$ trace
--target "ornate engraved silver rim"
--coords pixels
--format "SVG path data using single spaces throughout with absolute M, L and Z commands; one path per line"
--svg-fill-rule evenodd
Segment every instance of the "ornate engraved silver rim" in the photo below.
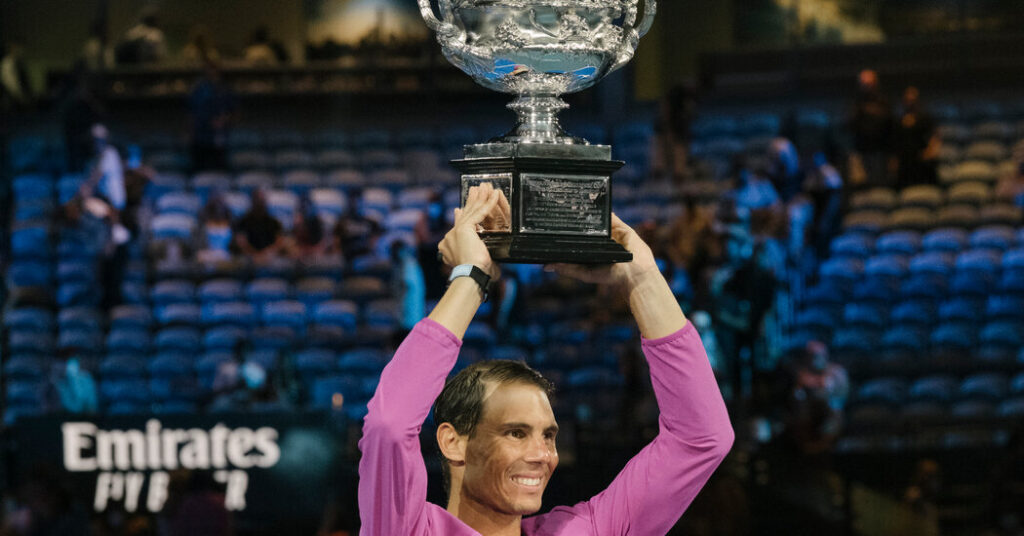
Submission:
M 638 0 L 461 0 L 460 2 L 456 2 L 456 6 L 464 5 L 468 4 L 480 7 L 487 6 L 495 6 L 512 8 L 535 7 L 578 7 L 612 9 L 620 8 L 636 4 Z

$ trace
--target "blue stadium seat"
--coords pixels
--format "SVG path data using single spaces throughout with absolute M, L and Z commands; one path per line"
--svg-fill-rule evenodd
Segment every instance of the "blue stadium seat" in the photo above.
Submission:
M 7 276 L 7 283 L 9 287 L 49 287 L 53 284 L 54 274 L 52 264 L 47 262 L 15 260 L 9 266 Z
M 311 383 L 315 377 L 324 375 L 335 371 L 336 367 L 336 356 L 334 352 L 324 349 L 309 349 L 298 352 L 294 356 L 294 366 L 307 383 Z
M 864 266 L 863 261 L 852 258 L 833 258 L 822 263 L 819 269 L 820 276 L 823 281 L 833 281 L 840 285 L 845 284 L 849 284 L 857 280 L 863 272 Z
M 908 391 L 908 395 L 911 401 L 920 402 L 938 402 L 943 403 L 951 401 L 955 396 L 959 386 L 959 382 L 954 377 L 946 375 L 932 375 L 915 380 L 911 385 Z
M 57 347 L 60 349 L 72 349 L 78 352 L 91 353 L 96 352 L 103 346 L 103 335 L 101 330 L 97 329 L 69 328 L 71 329 L 61 329 L 57 341 Z
M 243 363 L 251 363 L 259 366 L 269 373 L 277 370 L 279 365 L 280 358 L 280 354 L 278 350 L 273 348 L 255 346 L 253 350 L 248 351 L 244 356 Z
M 1024 319 L 1024 301 L 1021 297 L 1004 295 L 993 295 L 988 298 L 985 309 L 985 315 L 989 320 L 1006 319 Z
M 255 325 L 256 321 L 256 308 L 252 303 L 240 301 L 235 302 L 215 303 L 206 304 L 202 309 L 202 321 L 208 325 L 230 325 L 245 328 Z
M 1007 293 L 1017 295 L 1019 296 L 1024 295 L 1024 273 L 1014 270 L 1006 270 L 1001 276 L 998 283 L 998 288 L 1001 293 Z
M 337 147 L 325 148 L 314 156 L 316 167 L 325 170 L 335 168 L 356 168 L 358 161 L 356 156 L 352 151 Z
M 884 332 L 882 336 L 880 349 L 883 356 L 890 359 L 911 358 L 923 355 L 926 349 L 926 343 L 930 330 L 924 325 L 916 323 L 902 323 L 894 325 Z
M 1019 419 L 1024 417 L 1024 397 L 1015 397 L 1004 401 L 998 406 L 997 411 L 998 415 L 1002 417 L 1015 418 Z
M 954 267 L 955 258 L 949 253 L 937 251 L 927 251 L 914 256 L 911 260 L 909 266 L 911 274 L 918 275 L 922 274 L 948 277 L 951 273 Z
M 844 309 L 843 321 L 844 325 L 851 327 L 862 327 L 870 329 L 880 329 L 888 324 L 888 307 L 876 304 L 868 303 L 848 303 Z
M 196 353 L 200 350 L 201 344 L 201 335 L 197 329 L 189 327 L 169 327 L 158 331 L 154 339 L 154 344 L 157 351 L 161 351 L 178 350 L 183 352 Z
M 366 175 L 361 171 L 354 169 L 342 168 L 344 169 L 335 169 L 327 173 L 325 180 L 325 185 L 332 188 L 336 188 L 346 192 L 350 192 L 364 188 L 370 184 Z
M 906 398 L 908 389 L 906 382 L 897 378 L 886 377 L 871 379 L 862 384 L 857 390 L 856 397 L 858 404 L 867 403 L 880 403 L 892 407 L 898 406 L 902 404 Z
M 387 284 L 380 278 L 369 276 L 356 276 L 344 279 L 338 287 L 338 297 L 342 299 L 354 301 L 358 303 L 362 303 L 380 298 L 387 297 L 389 293 Z
M 220 326 L 206 330 L 203 336 L 203 347 L 207 350 L 231 350 L 237 347 L 246 341 L 248 333 L 245 329 L 235 326 Z
M 372 173 L 378 171 L 397 168 L 401 165 L 401 159 L 399 154 L 393 150 L 385 149 L 377 149 L 375 150 L 370 150 L 359 153 L 360 167 L 365 173 Z
M 833 331 L 836 326 L 836 320 L 837 316 L 834 308 L 820 307 L 810 307 L 797 313 L 794 322 L 795 330 L 806 332 L 813 334 L 813 338 L 820 339 L 830 339 Z
M 370 173 L 369 181 L 377 187 L 386 189 L 396 195 L 404 189 L 410 187 L 414 184 L 412 176 L 409 172 L 404 169 L 383 169 Z
M 353 301 L 339 300 L 333 300 L 317 304 L 314 308 L 313 321 L 318 324 L 333 326 L 338 326 L 352 331 L 356 325 L 358 317 L 358 307 Z
M 154 405 L 153 412 L 159 415 L 190 415 L 194 414 L 198 411 L 198 407 L 195 402 L 184 400 L 167 400 Z
M 321 186 L 322 182 L 321 176 L 317 172 L 310 169 L 294 169 L 283 174 L 282 179 L 282 185 L 289 191 L 301 196 L 305 196 L 311 191 Z M 312 163 L 311 157 L 309 162 Z
M 938 318 L 940 322 L 975 322 L 984 316 L 985 307 L 984 301 L 972 298 L 963 298 L 961 297 L 948 300 L 940 304 L 938 310 Z
M 971 324 L 964 322 L 946 322 L 938 325 L 931 333 L 930 342 L 933 354 L 950 355 L 957 357 L 967 357 L 975 345 L 976 331 Z
M 8 333 L 8 350 L 11 354 L 22 353 L 30 353 L 51 354 L 54 349 L 54 337 L 48 333 L 31 330 L 27 331 L 13 330 Z
M 196 399 L 200 396 L 201 392 L 196 380 L 191 375 L 178 375 L 180 376 L 162 377 L 155 377 L 150 379 L 148 386 L 152 398 L 162 404 L 171 401 L 192 401 Z
M 1024 345 L 1024 335 L 1022 331 L 1020 321 L 997 321 L 983 325 L 979 339 L 980 346 L 978 352 L 978 356 L 986 361 L 995 362 L 1001 361 L 1010 362 L 1016 358 L 1017 354 Z
M 235 182 L 235 187 L 246 194 L 251 194 L 254 190 L 272 188 L 276 182 L 276 176 L 272 173 L 266 170 L 252 170 L 241 173 L 237 176 Z
M 285 147 L 274 154 L 274 165 L 278 170 L 286 175 L 294 171 L 306 171 L 316 165 L 316 159 L 313 153 L 301 148 L 293 147 Z M 305 183 L 306 179 L 304 178 L 299 181 L 295 184 Z M 286 178 L 286 187 L 290 187 Z
M 253 328 L 250 334 L 250 344 L 254 347 L 263 348 L 280 351 L 291 347 L 295 344 L 297 335 L 295 329 L 289 326 L 277 325 L 272 326 L 264 326 Z
M 196 194 L 183 191 L 165 193 L 156 200 L 156 209 L 159 214 L 180 214 L 192 216 L 197 216 L 202 205 L 202 199 Z
M 939 252 L 958 253 L 967 247 L 968 239 L 968 235 L 966 231 L 962 229 L 944 228 L 931 231 L 924 235 L 921 244 L 922 249 L 927 252 Z
M 960 253 L 956 258 L 955 263 L 955 267 L 958 272 L 977 274 L 976 275 L 994 278 L 1000 269 L 1001 255 L 999 251 L 984 249 L 973 249 Z
M 266 277 L 267 278 L 258 278 L 252 281 L 246 286 L 245 291 L 246 295 L 249 299 L 257 304 L 263 304 L 267 302 L 287 299 L 290 295 L 291 289 L 287 281 L 283 279 Z
M 3 373 L 7 381 L 39 381 L 47 378 L 49 374 L 50 368 L 48 361 L 44 358 L 36 355 L 13 355 L 7 358 L 3 366 Z
M 100 381 L 99 392 L 102 399 L 108 403 L 108 413 L 112 412 L 110 405 L 115 403 L 126 402 L 138 404 L 145 404 L 149 402 L 150 398 L 150 391 L 146 381 L 140 378 L 134 379 L 112 380 L 103 379 Z
M 492 328 L 487 324 L 477 321 L 473 321 L 469 326 L 463 338 L 464 342 L 468 344 L 475 344 L 484 347 L 492 347 L 496 342 L 497 336 Z
M 58 305 L 62 307 L 83 306 L 98 306 L 101 299 L 100 290 L 95 284 L 85 283 L 67 283 L 59 286 L 56 295 L 56 301 Z
M 139 354 L 129 353 L 112 353 L 105 357 L 99 364 L 99 372 L 101 377 L 105 380 L 132 379 L 142 379 L 146 376 L 148 367 L 146 359 Z
M 151 377 L 164 377 L 183 376 L 191 374 L 193 370 L 193 359 L 189 356 L 179 351 L 166 351 L 157 355 L 149 362 L 148 366 L 149 372 Z
M 62 283 L 66 282 L 96 284 L 98 277 L 98 270 L 95 262 L 84 262 L 77 260 L 59 262 L 57 269 L 57 279 Z
M 356 348 L 343 352 L 338 359 L 338 369 L 344 372 L 354 374 L 379 374 L 390 358 L 388 354 L 382 350 L 375 348 Z
M 3 317 L 3 326 L 11 330 L 24 331 L 35 331 L 47 333 L 52 331 L 55 327 L 54 316 L 49 310 L 37 307 L 22 307 L 8 310 Z
M 110 315 L 111 329 L 122 328 L 133 328 L 142 330 L 146 330 L 152 325 L 152 319 L 151 310 L 147 307 L 139 305 L 121 305 L 112 309 Z
M 1013 246 L 1015 239 L 1013 227 L 1008 226 L 989 226 L 978 229 L 969 236 L 969 244 L 972 248 L 985 249 L 993 249 L 1001 251 L 1005 251 Z
M 266 303 L 262 306 L 261 317 L 264 325 L 269 326 L 280 326 L 289 327 L 297 331 L 304 330 L 306 323 L 306 307 L 300 302 L 293 300 L 280 300 Z
M 271 156 L 265 152 L 260 150 L 234 150 L 229 155 L 229 164 L 231 168 L 240 171 L 244 171 L 264 169 L 270 168 L 273 164 Z
M 838 328 L 833 335 L 831 348 L 833 352 L 839 356 L 847 355 L 856 357 L 859 356 L 870 356 L 876 353 L 877 348 L 876 343 L 879 340 L 878 331 L 861 328 L 845 327 Z
M 313 310 L 316 305 L 333 299 L 335 292 L 336 285 L 333 279 L 326 277 L 308 277 L 300 280 L 296 283 L 295 290 L 295 295 L 296 299 L 304 304 L 309 310 Z
M 583 368 L 572 370 L 567 376 L 566 381 L 569 389 L 576 390 L 606 390 L 620 387 L 625 383 L 622 377 L 616 370 L 609 367 L 599 366 L 589 366 Z
M 195 175 L 191 181 L 191 186 L 198 196 L 202 203 L 207 202 L 213 194 L 229 191 L 232 187 L 232 179 L 230 175 L 226 173 L 217 171 L 204 171 Z
M 326 188 L 318 188 L 311 191 L 309 197 L 312 204 L 318 216 L 326 222 L 334 222 L 346 212 L 348 204 L 347 199 L 344 193 L 338 189 Z
M 960 383 L 958 396 L 963 399 L 982 400 L 997 402 L 1007 396 L 1010 391 L 1010 380 L 1005 374 L 989 372 L 975 374 L 968 376 Z
M 151 342 L 148 330 L 142 330 L 132 326 L 120 327 L 112 329 L 107 335 L 105 344 L 106 350 L 110 353 L 124 352 L 141 353 L 146 353 L 150 350 Z
M 195 326 L 200 324 L 201 316 L 201 311 L 199 306 L 191 303 L 173 303 L 155 307 L 155 316 L 159 324 L 164 325 L 172 325 Z
M 1024 248 L 1018 248 L 1006 251 L 1003 256 L 1001 263 L 1004 270 L 1008 272 L 1015 272 L 1020 274 L 1024 274 Z
M 972 420 L 989 418 L 995 415 L 996 411 L 996 406 L 991 401 L 971 399 L 973 400 L 966 400 L 958 401 L 950 405 L 950 416 L 959 419 L 968 419 Z
M 930 299 L 935 300 L 944 298 L 948 293 L 948 279 L 939 274 L 920 274 L 911 276 L 900 285 L 899 294 L 900 299 L 904 300 L 919 299 Z
M 195 297 L 195 286 L 192 282 L 184 280 L 166 280 L 158 282 L 154 285 L 151 291 L 150 296 L 152 303 L 156 306 L 160 306 L 178 303 L 190 303 L 194 301 Z
M 907 274 L 909 267 L 909 261 L 908 257 L 902 254 L 883 254 L 868 258 L 864 268 L 864 274 L 868 277 L 879 277 L 889 281 L 897 280 L 903 277 Z
M 983 297 L 987 296 L 994 291 L 997 282 L 995 278 L 994 274 L 974 271 L 958 271 L 950 280 L 949 291 L 955 296 Z
M 399 320 L 400 310 L 399 304 L 396 300 L 390 299 L 378 299 L 367 303 L 363 311 L 363 320 L 366 325 L 373 327 L 383 327 L 388 328 L 396 326 Z
M 10 253 L 16 259 L 39 259 L 46 260 L 52 256 L 52 249 L 50 245 L 50 229 L 44 225 L 30 225 L 13 229 L 10 234 Z
M 197 227 L 197 222 L 195 217 L 187 214 L 171 213 L 161 214 L 154 217 L 151 224 L 151 230 L 153 238 L 159 240 L 176 240 L 191 241 L 194 235 Z
M 6 389 L 5 400 L 8 405 L 24 405 L 43 406 L 46 387 L 45 381 L 25 380 L 8 380 L 6 383 Z
M 243 298 L 243 288 L 241 282 L 235 279 L 223 278 L 219 279 L 213 279 L 205 282 L 200 285 L 197 292 L 199 300 L 204 304 L 237 301 Z

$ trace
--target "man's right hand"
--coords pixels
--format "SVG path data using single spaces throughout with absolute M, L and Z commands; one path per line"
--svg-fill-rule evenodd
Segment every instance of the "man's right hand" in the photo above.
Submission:
M 462 209 L 455 209 L 455 223 L 438 246 L 444 263 L 450 267 L 466 264 L 474 265 L 487 272 L 494 281 L 500 276 L 500 269 L 493 261 L 478 231 L 478 227 L 483 223 L 502 219 L 509 205 L 502 190 L 495 189 L 489 182 L 478 186 L 470 188 L 465 205 Z

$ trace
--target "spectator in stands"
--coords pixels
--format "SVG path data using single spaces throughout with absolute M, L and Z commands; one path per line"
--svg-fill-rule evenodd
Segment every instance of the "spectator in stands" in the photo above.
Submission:
M 196 259 L 205 264 L 213 264 L 231 261 L 231 247 L 233 240 L 233 233 L 231 223 L 231 213 L 221 196 L 217 195 L 210 198 L 200 214 L 200 218 L 203 230 Z
M 685 196 L 683 200 L 683 211 L 669 228 L 669 232 L 666 241 L 666 253 L 673 266 L 686 269 L 689 273 L 691 281 L 700 273 L 702 264 L 708 259 L 707 245 L 712 229 L 713 218 L 709 211 L 697 204 L 694 196 Z
M 355 258 L 374 251 L 376 243 L 383 232 L 383 228 L 380 222 L 373 218 L 362 215 L 353 202 L 346 215 L 339 217 L 332 234 L 334 241 L 333 250 L 342 253 L 345 258 Z
M 127 198 L 124 171 L 124 165 L 119 152 L 109 140 L 109 131 L 105 125 L 98 123 L 92 126 L 92 133 L 95 155 L 95 160 L 88 178 L 82 187 L 82 197 L 89 197 L 98 196 L 113 209 L 111 216 L 116 222 L 121 211 L 125 209 Z
M 212 170 L 223 170 L 227 168 L 227 144 L 231 125 L 235 119 L 236 109 L 235 99 L 227 85 L 223 83 L 219 67 L 216 62 L 207 58 L 203 63 L 204 75 L 193 88 L 189 98 L 190 147 L 193 172 Z
M 800 192 L 804 178 L 804 173 L 801 168 L 800 157 L 795 146 L 789 139 L 779 137 L 772 140 L 768 153 L 768 168 L 765 174 L 781 197 L 783 202 L 787 202 Z
M 1016 204 L 1017 206 L 1024 207 L 1024 142 L 1020 142 L 1014 147 L 1013 154 L 1013 158 L 1015 165 L 1012 171 L 1000 178 L 995 190 L 995 196 L 998 200 Z
M 753 364 L 756 343 L 761 334 L 763 321 L 774 301 L 776 280 L 760 261 L 760 255 L 756 254 L 754 241 L 749 228 L 749 220 L 739 219 L 724 223 L 726 231 L 725 263 L 713 273 L 709 285 L 712 302 L 711 314 L 725 361 L 731 373 L 730 377 L 731 387 L 738 396 L 749 394 L 745 387 L 750 378 L 744 374 Z
M 271 40 L 268 27 L 264 25 L 256 28 L 252 34 L 250 41 L 244 52 L 244 59 L 247 64 L 255 66 L 275 65 L 281 63 L 286 63 L 288 60 L 288 56 L 283 46 L 278 42 Z
M 317 214 L 314 205 L 305 197 L 301 203 L 299 210 L 295 213 L 292 231 L 292 239 L 289 246 L 290 255 L 297 261 L 313 261 L 323 258 L 329 251 L 331 239 L 325 231 L 323 222 Z
M 70 358 L 66 362 L 58 377 L 54 378 L 54 386 L 57 392 L 61 407 L 65 411 L 72 414 L 95 414 L 98 409 L 98 404 L 96 384 L 90 372 L 82 368 L 77 358 Z
M 810 341 L 792 364 L 792 386 L 789 395 L 788 410 L 784 419 L 785 434 L 791 446 L 804 455 L 817 455 L 831 450 L 839 436 L 843 426 L 843 412 L 849 392 L 849 380 L 845 369 L 840 365 L 830 361 L 827 346 L 817 341 Z
M 858 74 L 858 90 L 850 123 L 850 128 L 853 134 L 854 151 L 851 157 L 851 174 L 856 178 L 854 182 L 872 186 L 888 185 L 886 161 L 892 136 L 892 125 L 893 121 L 891 105 L 880 89 L 878 73 L 866 68 Z
M 389 248 L 394 269 L 392 275 L 392 285 L 394 293 L 401 303 L 400 328 L 407 334 L 426 314 L 426 291 L 423 271 L 417 259 L 415 246 L 399 239 L 393 242 Z
M 8 44 L 6 52 L 0 59 L 0 110 L 11 110 L 26 109 L 32 106 L 34 98 L 24 58 L 24 46 L 20 40 L 14 40 Z
M 813 217 L 810 240 L 818 259 L 823 259 L 828 256 L 830 240 L 840 231 L 843 188 L 843 180 L 837 169 L 826 161 L 824 153 L 818 153 L 814 154 L 814 166 L 808 174 L 803 186 L 804 190 L 812 203 Z
M 82 53 L 82 58 L 86 70 L 90 72 L 100 73 L 115 66 L 115 54 L 113 49 L 108 43 L 106 21 L 102 19 L 98 19 L 93 22 L 90 28 L 90 35 L 83 46 Z
M 220 61 L 220 55 L 217 49 L 211 41 L 208 29 L 203 25 L 197 25 L 192 28 L 190 37 L 188 42 L 182 50 L 181 55 L 183 62 L 189 65 L 197 65 L 205 67 L 206 62 L 212 62 L 216 63 Z
M 163 61 L 167 55 L 166 39 L 163 31 L 159 26 L 158 16 L 155 9 L 148 8 L 143 11 L 137 24 L 128 29 L 116 49 L 115 53 L 118 64 L 149 64 Z
M 776 189 L 771 182 L 743 165 L 738 171 L 737 177 L 738 181 L 735 195 L 737 207 L 749 210 L 769 208 L 776 205 L 781 201 Z
M 692 137 L 691 126 L 696 116 L 696 105 L 695 90 L 688 86 L 677 85 L 670 89 L 661 102 L 653 140 L 654 144 L 652 152 L 652 172 L 655 176 L 664 175 L 677 181 L 689 175 L 688 153 Z
M 256 264 L 266 264 L 272 261 L 285 251 L 287 244 L 281 223 L 269 213 L 264 192 L 260 190 L 253 191 L 250 210 L 236 223 L 233 233 L 235 244 L 239 251 Z
M 898 117 L 894 127 L 892 144 L 894 156 L 890 163 L 890 169 L 897 178 L 897 188 L 903 188 L 914 184 L 937 184 L 937 164 L 941 143 L 935 122 L 921 104 L 919 90 L 912 86 L 904 90 L 902 114 Z

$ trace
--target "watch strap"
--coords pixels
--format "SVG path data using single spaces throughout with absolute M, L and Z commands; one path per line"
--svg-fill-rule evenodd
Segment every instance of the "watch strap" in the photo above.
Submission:
M 491 277 L 479 267 L 471 264 L 463 264 L 453 268 L 447 284 L 450 286 L 451 282 L 460 277 L 468 277 L 474 280 L 479 286 L 483 303 L 489 299 L 489 286 L 491 281 Z

